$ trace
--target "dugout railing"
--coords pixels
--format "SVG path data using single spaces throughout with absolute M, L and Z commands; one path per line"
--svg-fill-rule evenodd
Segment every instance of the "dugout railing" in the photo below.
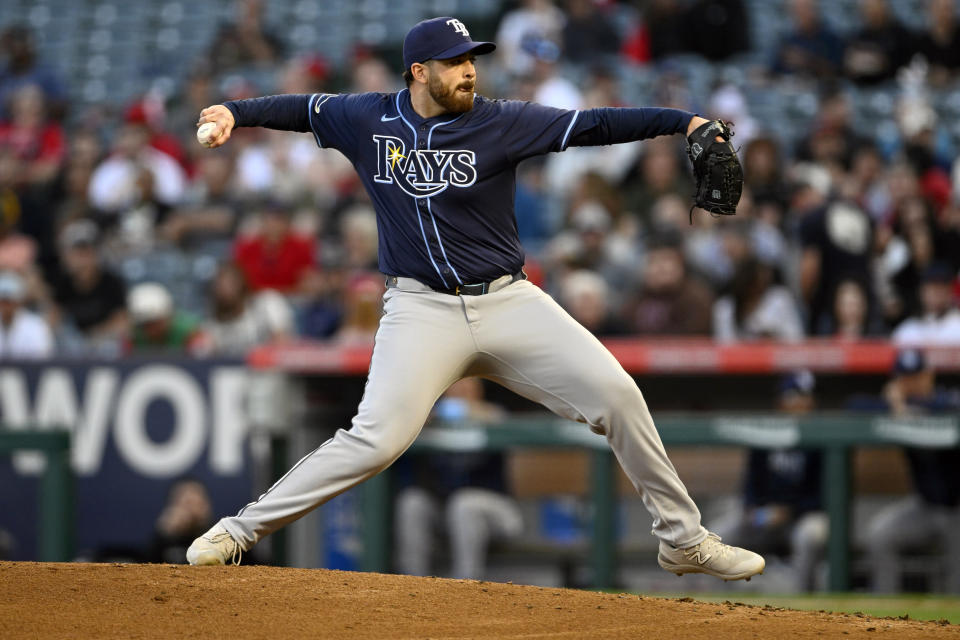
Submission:
M 69 561 L 73 556 L 75 513 L 74 504 L 74 478 L 70 463 L 71 433 L 64 430 L 11 430 L 0 425 L 0 454 L 10 455 L 18 451 L 37 451 L 44 454 L 45 464 L 39 483 L 38 558 L 42 561 Z

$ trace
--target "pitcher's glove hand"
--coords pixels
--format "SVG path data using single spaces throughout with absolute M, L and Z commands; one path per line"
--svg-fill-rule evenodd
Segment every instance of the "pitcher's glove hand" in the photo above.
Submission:
M 734 215 L 741 195 L 743 184 L 743 171 L 735 150 L 729 139 L 734 135 L 729 123 L 717 120 L 702 124 L 687 137 L 688 143 L 687 151 L 692 164 L 696 181 L 695 206 L 715 214 Z M 690 209 L 691 225 L 693 208 Z M 717 141 L 718 135 L 723 141 Z

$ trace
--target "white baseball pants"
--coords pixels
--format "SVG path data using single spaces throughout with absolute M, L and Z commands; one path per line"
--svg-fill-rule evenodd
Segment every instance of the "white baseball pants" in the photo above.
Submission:
M 697 544 L 707 536 L 698 511 L 667 456 L 641 392 L 632 378 L 601 343 L 540 289 L 524 279 L 511 284 L 511 275 L 492 282 L 488 295 L 456 296 L 435 292 L 414 279 L 398 278 L 398 286 L 388 289 L 363 398 L 349 430 L 343 429 L 302 459 L 256 501 L 220 523 L 246 551 L 262 538 L 389 466 L 414 442 L 436 400 L 454 381 L 467 376 L 480 376 L 494 381 L 568 419 L 588 424 L 593 431 L 605 435 L 614 453 L 653 517 L 653 533 L 671 545 L 682 548 Z

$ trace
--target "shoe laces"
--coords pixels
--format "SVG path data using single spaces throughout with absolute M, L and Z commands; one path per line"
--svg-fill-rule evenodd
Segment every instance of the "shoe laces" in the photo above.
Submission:
M 223 532 L 210 537 L 205 538 L 213 544 L 219 546 L 226 542 L 232 545 L 232 549 L 230 553 L 230 563 L 236 566 L 240 564 L 242 557 L 242 548 L 233 538 L 229 533 Z
M 719 535 L 709 532 L 706 538 L 699 544 L 684 550 L 685 555 L 689 555 L 697 551 L 703 554 L 704 558 L 703 562 L 709 561 L 710 559 L 717 558 L 721 559 L 727 556 L 733 548 L 728 545 L 723 544 Z

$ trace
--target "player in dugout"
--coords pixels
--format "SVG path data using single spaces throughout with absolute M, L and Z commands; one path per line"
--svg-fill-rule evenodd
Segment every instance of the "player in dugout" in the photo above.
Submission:
M 716 213 L 733 214 L 742 188 L 742 172 L 732 147 L 729 126 L 681 110 L 661 108 L 601 108 L 574 112 L 533 103 L 490 99 L 476 94 L 476 56 L 493 52 L 494 43 L 473 41 L 465 24 L 452 17 L 440 17 L 419 22 L 406 35 L 402 50 L 407 88 L 396 93 L 281 95 L 227 102 L 201 111 L 197 138 L 211 149 L 225 144 L 235 127 L 259 127 L 311 133 L 320 147 L 337 149 L 351 160 L 375 207 L 379 236 L 379 268 L 386 276 L 387 290 L 364 395 L 349 430 L 343 429 L 302 459 L 261 496 L 196 539 L 186 554 L 191 565 L 235 562 L 259 540 L 391 465 L 415 440 L 437 398 L 454 382 L 469 375 L 490 379 L 604 436 L 653 517 L 653 532 L 659 539 L 658 564 L 675 574 L 704 573 L 726 580 L 748 579 L 765 569 L 762 556 L 727 544 L 702 526 L 700 513 L 667 456 L 644 399 L 633 379 L 602 344 L 525 276 L 514 211 L 515 171 L 521 160 L 574 146 L 606 145 L 685 133 L 698 184 L 697 205 Z

